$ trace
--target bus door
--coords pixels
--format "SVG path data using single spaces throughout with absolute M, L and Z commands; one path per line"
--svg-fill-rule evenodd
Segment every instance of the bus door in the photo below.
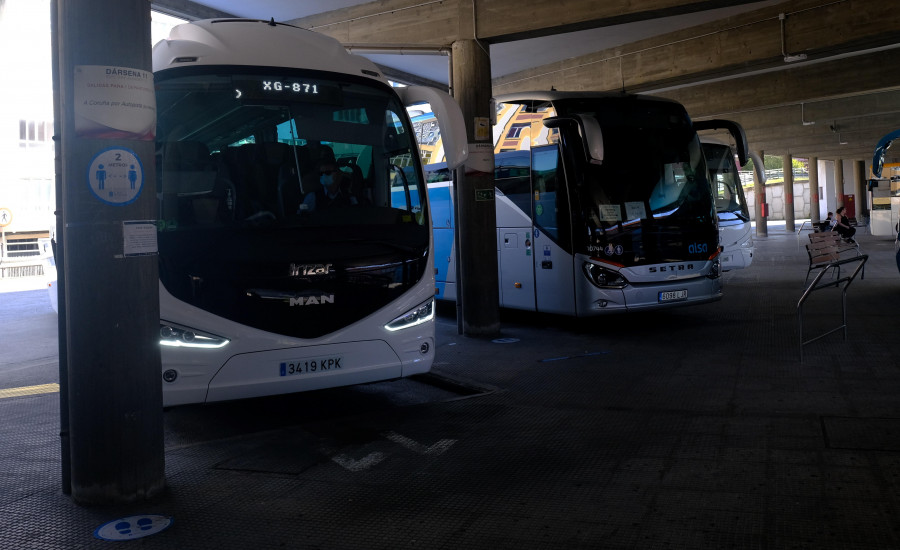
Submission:
M 533 256 L 536 311 L 571 315 L 575 314 L 573 255 L 559 245 L 570 240 L 568 205 L 563 172 L 560 168 L 559 150 L 556 144 L 532 148 L 531 171 L 533 206 Z
M 503 307 L 533 311 L 535 307 L 533 226 L 530 214 L 532 209 L 532 189 L 530 179 L 530 152 L 526 149 L 498 153 L 495 158 L 496 216 L 498 247 L 499 304 Z

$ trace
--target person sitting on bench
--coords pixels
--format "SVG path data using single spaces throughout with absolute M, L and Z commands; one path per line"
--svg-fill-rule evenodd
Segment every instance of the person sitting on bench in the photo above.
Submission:
M 842 238 L 851 243 L 855 243 L 853 237 L 856 231 L 856 228 L 851 226 L 847 217 L 844 215 L 845 207 L 842 206 L 838 208 L 836 212 L 834 230 L 838 232 Z

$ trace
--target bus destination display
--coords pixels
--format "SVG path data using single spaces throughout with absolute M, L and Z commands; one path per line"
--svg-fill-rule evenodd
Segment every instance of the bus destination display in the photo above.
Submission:
M 258 100 L 262 99 L 275 100 L 290 100 L 333 104 L 341 102 L 341 91 L 339 86 L 314 80 L 302 80 L 287 78 L 274 78 L 264 77 L 257 80 L 235 80 L 235 98 L 243 100 Z

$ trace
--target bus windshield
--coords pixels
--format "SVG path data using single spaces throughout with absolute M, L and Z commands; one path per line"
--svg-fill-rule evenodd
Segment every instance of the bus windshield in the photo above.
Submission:
M 716 206 L 720 221 L 733 220 L 749 221 L 750 217 L 733 152 L 730 146 L 724 144 L 710 143 L 703 143 L 702 146 L 716 194 Z
M 386 85 L 350 76 L 304 70 L 219 66 L 164 70 L 156 76 L 158 120 L 157 139 L 160 277 L 167 290 L 179 299 L 216 314 L 274 332 L 310 337 L 333 331 L 386 304 L 417 282 L 426 270 L 430 223 L 417 151 L 405 108 Z M 328 318 L 320 317 L 306 325 L 284 318 L 273 308 L 310 286 L 310 291 L 325 292 L 322 280 L 334 278 L 333 271 L 355 279 L 360 299 L 344 301 L 352 311 L 330 306 Z M 269 304 L 248 315 L 246 302 L 250 295 L 259 297 L 253 304 Z M 303 275 L 310 270 L 326 270 L 314 283 Z M 384 271 L 366 276 L 368 265 Z M 219 281 L 223 288 L 213 289 L 211 280 Z
M 587 231 L 574 230 L 576 250 L 624 265 L 638 265 L 685 259 L 708 259 L 717 247 L 716 219 L 706 167 L 698 139 L 685 112 L 679 105 L 663 101 L 618 99 L 614 105 L 606 105 L 607 100 L 594 98 L 554 102 L 561 115 L 595 116 L 602 132 L 604 155 L 602 163 L 590 162 L 585 155 L 573 152 L 585 150 L 583 146 L 574 144 L 582 138 L 569 132 L 562 132 L 564 141 L 568 141 L 577 197 L 572 215 L 580 215 Z

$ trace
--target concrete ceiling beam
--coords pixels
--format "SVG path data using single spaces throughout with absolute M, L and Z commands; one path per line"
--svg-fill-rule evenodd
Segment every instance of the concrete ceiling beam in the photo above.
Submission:
M 523 2 L 519 0 L 497 0 L 474 2 L 470 0 L 381 0 L 288 21 L 292 24 L 331 35 L 346 44 L 450 44 L 459 39 L 475 38 L 490 43 L 503 42 L 634 22 L 744 4 L 746 0 L 609 0 L 602 2 L 578 0 L 563 0 L 555 2 Z
M 235 15 L 222 11 L 214 9 L 198 3 L 187 0 L 153 0 L 151 3 L 151 9 L 173 16 L 189 20 L 209 19 L 218 18 L 233 18 Z

